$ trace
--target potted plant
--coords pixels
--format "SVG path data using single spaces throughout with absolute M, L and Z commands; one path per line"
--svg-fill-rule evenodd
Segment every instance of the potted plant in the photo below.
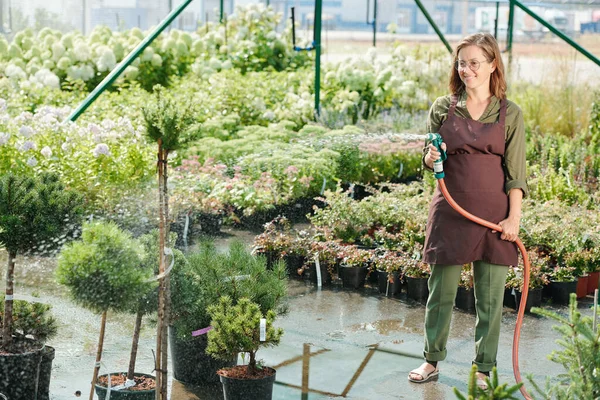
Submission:
M 261 312 L 261 307 L 247 298 L 239 298 L 235 305 L 230 296 L 222 296 L 217 304 L 212 305 L 207 309 L 212 319 L 211 324 L 213 328 L 208 334 L 208 343 L 207 352 L 217 357 L 231 358 L 239 353 L 247 353 L 249 357 L 248 365 L 240 365 L 219 370 L 218 374 L 223 385 L 224 397 L 228 400 L 239 400 L 252 399 L 271 400 L 276 371 L 259 363 L 256 358 L 257 351 L 262 347 L 274 346 L 278 344 L 283 333 L 282 329 L 273 326 L 276 315 L 275 310 L 269 310 L 265 313 Z
M 570 293 L 576 293 L 578 279 L 575 274 L 576 274 L 575 268 L 563 265 L 556 265 L 549 274 L 549 284 L 552 301 L 556 304 L 564 305 L 568 305 L 570 300 Z
M 547 267 L 548 258 L 539 256 L 537 249 L 528 250 L 528 254 L 530 261 L 530 273 L 527 303 L 526 302 L 525 312 L 530 312 L 531 307 L 539 307 L 541 303 L 543 287 L 549 283 L 547 274 L 544 272 Z M 520 258 L 518 267 L 509 267 L 507 278 L 506 288 L 515 293 L 515 308 L 519 307 L 522 294 L 524 280 L 523 277 L 524 267 Z
M 357 289 L 363 287 L 369 270 L 369 264 L 373 257 L 373 251 L 359 249 L 353 245 L 350 245 L 341 247 L 341 253 L 343 257 L 340 267 L 340 274 L 342 279 L 342 283 L 344 287 Z
M 565 254 L 563 258 L 564 264 L 568 267 L 573 268 L 578 279 L 576 289 L 577 299 L 582 298 L 586 296 L 588 292 L 588 283 L 589 279 L 588 272 L 588 266 L 592 257 L 592 252 L 589 250 L 578 249 Z
M 403 267 L 403 272 L 407 282 L 407 298 L 423 303 L 426 302 L 429 294 L 428 283 L 429 276 L 431 275 L 431 270 L 429 264 L 423 263 L 420 258 L 420 245 L 415 244 L 413 255 L 413 257 L 405 257 L 405 264 Z
M 265 256 L 267 261 L 267 267 L 272 268 L 273 264 L 282 257 L 285 252 L 291 248 L 294 239 L 291 233 L 291 226 L 287 218 L 280 216 L 265 224 L 264 225 L 264 231 L 255 237 L 253 251 L 256 254 L 261 254 Z
M 14 337 L 19 339 L 32 338 L 38 342 L 44 344 L 39 372 L 39 378 L 37 388 L 37 400 L 49 400 L 49 389 L 51 377 L 52 364 L 55 354 L 55 349 L 51 346 L 47 345 L 47 341 L 55 337 L 58 331 L 58 325 L 56 319 L 50 315 L 51 305 L 37 302 L 33 302 L 22 300 L 14 300 L 13 317 L 13 325 Z M 0 324 L 2 324 L 3 314 L 3 310 L 0 308 Z M 0 302 L 5 302 L 4 294 L 0 294 Z
M 317 256 L 318 260 L 322 285 L 328 285 L 332 283 L 333 278 L 338 272 L 340 260 L 340 249 L 341 247 L 338 242 L 332 240 L 324 241 L 319 241 L 315 240 L 310 243 L 309 258 L 308 262 L 305 264 L 305 268 L 308 268 L 310 281 L 316 285 L 318 278 L 316 264 Z
M 475 309 L 475 299 L 473 287 L 473 281 L 472 264 L 468 263 L 463 265 L 460 278 L 455 301 L 455 305 L 458 309 L 469 312 L 473 312 Z
M 403 267 L 405 262 L 403 256 L 393 251 L 387 251 L 382 254 L 374 258 L 373 262 L 377 271 L 379 292 L 383 293 L 387 296 L 397 295 L 401 292 Z
M 42 175 L 37 178 L 21 177 L 9 174 L 0 177 L 0 245 L 8 252 L 8 263 L 6 271 L 4 306 L 0 350 L 0 392 L 12 400 L 29 400 L 34 399 L 38 390 L 36 383 L 39 372 L 39 367 L 43 354 L 43 345 L 32 340 L 25 340 L 21 337 L 15 338 L 13 310 L 14 298 L 14 280 L 15 260 L 17 255 L 37 251 L 52 250 L 51 245 L 56 240 L 78 226 L 78 220 L 81 213 L 81 197 L 73 192 L 64 189 L 55 175 Z
M 90 396 L 92 397 L 98 376 L 103 349 L 105 328 L 108 311 L 127 311 L 139 304 L 138 300 L 150 292 L 156 284 L 153 278 L 153 269 L 143 265 L 142 260 L 143 255 L 141 245 L 127 233 L 118 228 L 116 224 L 109 222 L 85 223 L 82 230 L 81 240 L 73 242 L 65 246 L 60 253 L 56 273 L 58 282 L 68 287 L 71 296 L 76 303 L 102 315 L 99 340 Z M 136 391 L 144 399 L 154 395 L 154 390 L 150 393 L 146 390 Z M 136 387 L 127 387 L 128 398 L 132 397 Z M 118 395 L 118 391 L 111 391 L 111 398 Z M 145 377 L 139 381 L 147 384 Z
M 156 85 L 153 89 L 157 98 L 142 109 L 147 137 L 157 144 L 157 165 L 159 204 L 159 277 L 157 324 L 157 345 L 155 363 L 157 374 L 157 400 L 168 400 L 168 332 L 170 308 L 170 275 L 166 274 L 165 245 L 168 238 L 169 225 L 168 172 L 169 155 L 185 146 L 195 139 L 198 133 L 198 128 L 195 124 L 196 119 L 190 104 L 177 104 L 174 99 L 166 94 L 163 86 Z
M 172 350 L 174 378 L 186 383 L 200 385 L 218 381 L 216 371 L 224 367 L 234 365 L 236 360 L 232 357 L 224 360 L 205 354 L 207 343 L 206 333 L 211 329 L 211 318 L 208 312 L 208 306 L 217 303 L 221 295 L 228 295 L 235 302 L 242 297 L 247 297 L 259 304 L 264 313 L 270 309 L 283 313 L 282 302 L 287 290 L 287 276 L 284 263 L 276 263 L 273 269 L 267 269 L 265 258 L 253 255 L 242 242 L 232 241 L 226 253 L 218 252 L 213 241 L 205 240 L 200 243 L 199 251 L 188 256 L 188 262 L 180 268 L 172 272 L 172 290 L 171 294 L 172 306 L 171 331 L 170 337 Z

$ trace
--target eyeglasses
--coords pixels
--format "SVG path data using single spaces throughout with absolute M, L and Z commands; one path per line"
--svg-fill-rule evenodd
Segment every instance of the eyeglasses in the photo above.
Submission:
M 475 59 L 474 59 L 467 62 L 468 61 L 459 60 L 461 61 L 456 61 L 454 64 L 455 69 L 459 70 L 464 70 L 468 67 L 471 71 L 475 72 L 476 71 L 480 68 L 481 63 L 483 62 L 484 63 L 489 61 L 485 60 L 481 62 Z

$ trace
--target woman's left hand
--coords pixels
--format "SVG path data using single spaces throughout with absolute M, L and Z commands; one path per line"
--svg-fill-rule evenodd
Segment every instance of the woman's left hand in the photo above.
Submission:
M 515 242 L 518 237 L 520 227 L 520 223 L 519 219 L 515 219 L 510 217 L 498 223 L 502 228 L 503 230 L 501 234 L 501 239 L 506 241 Z M 496 233 L 496 230 L 491 232 Z

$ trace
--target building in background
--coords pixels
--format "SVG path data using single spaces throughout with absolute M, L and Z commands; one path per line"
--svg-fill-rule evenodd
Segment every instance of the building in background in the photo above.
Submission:
M 168 13 L 170 9 L 180 4 L 184 0 L 0 0 L 0 29 L 3 25 L 7 31 L 15 22 L 17 31 L 25 26 L 47 26 L 65 31 L 76 29 L 89 33 L 96 25 L 106 25 L 115 31 L 138 27 L 144 31 L 160 22 Z M 433 19 L 444 34 L 464 34 L 477 31 L 493 32 L 496 18 L 496 1 L 486 0 L 421 0 Z M 600 32 L 600 0 L 530 0 L 526 5 L 567 34 L 577 34 L 583 32 Z M 327 30 L 372 30 L 374 0 L 323 0 L 323 28 Z M 395 27 L 394 32 L 401 34 L 436 34 L 413 0 L 378 0 L 377 31 L 385 31 L 390 23 Z M 218 20 L 220 0 L 193 0 L 184 12 L 172 23 L 175 28 L 192 31 L 206 22 Z M 289 20 L 291 7 L 295 7 L 300 35 L 312 36 L 312 29 L 315 0 L 269 0 L 272 7 L 283 15 L 282 27 Z M 544 36 L 547 29 L 518 9 L 515 18 L 515 37 L 535 38 Z M 507 0 L 500 1 L 498 27 L 499 35 L 506 35 L 508 15 Z M 225 15 L 232 15 L 236 5 L 244 5 L 255 2 L 251 0 L 223 0 Z

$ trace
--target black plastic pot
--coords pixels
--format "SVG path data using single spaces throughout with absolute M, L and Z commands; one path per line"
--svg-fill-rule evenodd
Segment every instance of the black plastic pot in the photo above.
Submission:
M 542 292 L 542 288 L 536 288 L 534 289 L 530 289 L 528 293 L 526 305 L 525 310 L 526 313 L 529 313 L 532 307 L 541 307 Z M 516 294 L 517 308 L 520 304 L 522 292 L 518 290 L 515 290 Z
M 219 214 L 198 213 L 197 218 L 197 222 L 199 223 L 201 232 L 210 235 L 216 235 L 220 233 L 223 220 L 223 216 Z
M 505 288 L 504 294 L 503 303 L 504 306 L 509 308 L 516 309 L 517 308 L 516 303 L 515 294 L 513 294 L 513 289 L 511 288 Z M 515 292 L 516 294 L 516 289 Z
M 38 400 L 38 394 L 39 374 L 43 353 L 43 346 L 36 350 L 20 354 L 0 354 L 0 392 L 10 400 Z
M 321 281 L 322 286 L 328 285 L 332 285 L 332 277 L 328 270 L 326 263 L 320 263 Z M 309 264 L 309 279 L 312 284 L 317 285 L 317 275 L 316 264 L 313 262 Z
M 577 284 L 577 280 L 571 282 L 550 282 L 549 287 L 550 295 L 554 304 L 563 305 L 568 305 L 570 301 L 570 293 L 576 293 Z
M 51 378 L 52 366 L 53 359 L 55 358 L 55 349 L 50 346 L 45 346 L 42 352 L 42 360 L 41 360 L 39 377 L 38 386 L 38 400 L 49 400 L 49 390 Z
M 425 304 L 427 300 L 429 294 L 428 285 L 428 278 L 420 278 L 406 277 L 407 283 L 407 298 L 411 299 L 418 302 Z
M 155 388 L 150 390 L 110 390 L 110 400 L 154 400 L 156 396 L 156 392 Z M 95 383 L 95 391 L 97 395 L 99 400 L 105 400 L 107 396 L 108 388 Z M 155 378 L 153 375 L 144 374 L 140 373 L 135 373 L 134 376 L 139 376 Z M 112 375 L 121 374 L 127 372 L 113 373 Z M 101 375 L 102 376 L 106 376 L 109 374 Z
M 295 254 L 290 254 L 286 256 L 285 255 L 284 259 L 288 273 L 291 278 L 299 279 L 303 278 L 302 274 L 298 274 L 298 270 L 303 266 L 306 258 L 304 256 Z
M 348 267 L 342 265 L 340 268 L 340 274 L 342 279 L 342 283 L 344 288 L 349 288 L 358 289 L 364 286 L 366 278 L 368 271 L 368 267 Z
M 276 372 L 274 369 L 265 367 L 273 371 L 273 375 L 260 379 L 237 379 L 220 376 L 220 380 L 223 386 L 223 391 L 225 400 L 272 400 L 273 385 L 276 377 Z
M 234 366 L 237 360 L 233 358 L 229 361 L 218 360 L 206 354 L 207 339 L 206 335 L 202 335 L 185 340 L 178 338 L 176 328 L 170 325 L 169 330 L 169 341 L 173 366 L 173 375 L 175 379 L 185 383 L 198 385 L 206 383 L 212 383 L 220 382 L 216 371 L 222 368 Z
M 385 271 L 377 271 L 378 282 L 379 292 L 383 294 L 387 294 L 387 296 L 392 296 L 401 293 L 402 283 L 399 276 L 399 272 L 393 272 L 392 274 L 393 282 L 389 282 L 388 286 L 388 273 Z
M 475 312 L 475 299 L 473 287 L 468 289 L 459 285 L 455 301 L 455 305 L 458 309 L 469 312 Z

